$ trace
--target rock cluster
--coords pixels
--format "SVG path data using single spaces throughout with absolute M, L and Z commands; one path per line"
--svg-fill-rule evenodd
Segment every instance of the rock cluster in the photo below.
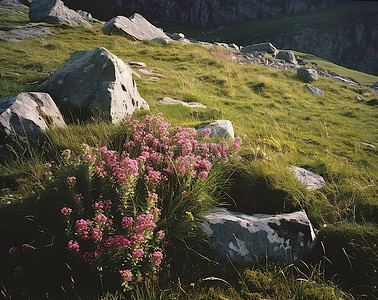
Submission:
M 68 24 L 72 26 L 80 26 L 91 27 L 90 23 L 89 23 L 76 12 L 68 8 L 64 4 L 61 0 L 33 0 L 29 8 L 29 17 L 31 21 L 36 22 L 45 22 L 53 24 Z

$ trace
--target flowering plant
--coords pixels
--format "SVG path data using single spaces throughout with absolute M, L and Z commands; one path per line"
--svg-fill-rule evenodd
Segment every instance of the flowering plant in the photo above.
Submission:
M 214 163 L 227 159 L 230 149 L 238 149 L 240 140 L 236 138 L 230 147 L 226 142 L 215 143 L 207 142 L 209 131 L 198 140 L 197 132 L 191 128 L 175 127 L 168 123 L 160 116 L 146 116 L 144 122 L 136 120 L 130 122 L 130 135 L 120 151 L 110 150 L 106 147 L 92 148 L 86 146 L 78 158 L 68 150 L 63 152 L 65 176 L 61 178 L 62 183 L 70 196 L 60 211 L 67 224 L 66 231 L 68 235 L 67 250 L 94 268 L 102 272 L 118 273 L 125 289 L 130 289 L 133 282 L 140 280 L 143 276 L 156 271 L 164 257 L 162 245 L 166 232 L 174 236 L 178 228 L 189 233 L 195 228 L 195 221 L 205 209 L 204 194 L 204 187 L 211 187 L 211 170 Z

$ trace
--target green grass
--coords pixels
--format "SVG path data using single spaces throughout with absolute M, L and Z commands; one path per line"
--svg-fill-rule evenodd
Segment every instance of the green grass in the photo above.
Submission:
M 136 78 L 138 90 L 150 105 L 152 114 L 163 113 L 164 117 L 174 125 L 197 126 L 216 119 L 228 119 L 233 122 L 236 135 L 243 137 L 243 146 L 240 152 L 240 158 L 230 162 L 230 176 L 240 176 L 250 188 L 246 193 L 252 193 L 259 202 L 242 209 L 250 212 L 273 212 L 276 204 L 283 211 L 289 211 L 301 207 L 306 209 L 317 230 L 324 233 L 324 241 L 330 241 L 328 228 L 346 235 L 352 227 L 361 228 L 358 243 L 369 257 L 374 257 L 374 244 L 362 242 L 364 237 L 371 237 L 370 228 L 376 233 L 377 223 L 377 150 L 363 146 L 359 142 L 377 143 L 378 137 L 376 125 L 378 109 L 365 103 L 378 97 L 368 88 L 349 86 L 335 80 L 321 78 L 312 84 L 325 92 L 325 97 L 319 98 L 304 90 L 294 71 L 276 70 L 256 65 L 242 64 L 223 59 L 219 52 L 197 45 L 184 45 L 172 43 L 165 45 L 149 42 L 133 42 L 121 37 L 103 36 L 100 31 L 101 25 L 95 25 L 92 29 L 74 28 L 67 26 L 49 25 L 56 36 L 16 43 L 0 40 L 0 98 L 32 90 L 65 62 L 73 51 L 104 47 L 125 61 L 143 61 L 156 72 L 165 76 L 157 81 Z M 40 178 L 43 163 L 56 159 L 56 154 L 65 148 L 77 149 L 82 142 L 95 146 L 105 145 L 118 148 L 122 139 L 123 127 L 101 122 L 79 126 L 74 124 L 64 129 L 53 129 L 49 131 L 52 146 L 49 150 L 37 150 L 30 160 L 27 155 L 2 163 L 0 167 L 1 207 L 8 207 L 8 202 L 17 203 L 40 188 Z M 304 167 L 323 176 L 328 186 L 322 191 L 308 192 L 286 168 L 292 164 Z M 193 291 L 189 281 L 182 288 L 184 292 L 177 286 L 169 288 L 183 296 L 187 293 L 194 299 L 203 299 L 219 295 L 225 298 L 242 297 L 241 288 L 235 293 L 230 287 L 218 286 L 213 292 L 206 284 Z M 282 294 L 301 299 L 335 299 L 330 296 L 317 296 L 326 281 L 309 280 L 298 288 L 294 275 L 285 282 L 295 291 Z M 305 54 L 300 55 L 305 58 L 317 62 L 323 67 L 365 82 L 378 81 L 377 77 L 349 70 Z M 206 105 L 208 109 L 192 109 L 178 105 L 164 105 L 156 99 L 165 96 L 199 102 Z M 6 26 L 12 26 L 25 21 L 23 16 L 14 20 L 6 20 Z M 257 290 L 261 297 L 274 298 L 274 293 Z M 277 202 L 264 202 L 266 195 L 277 195 Z M 340 245 L 330 243 L 330 248 L 336 252 L 341 250 Z M 233 273 L 236 283 L 231 283 L 235 288 L 240 277 Z M 4 20 L 1 14 L 0 25 L 5 26 Z M 356 101 L 355 96 L 361 97 L 363 101 Z

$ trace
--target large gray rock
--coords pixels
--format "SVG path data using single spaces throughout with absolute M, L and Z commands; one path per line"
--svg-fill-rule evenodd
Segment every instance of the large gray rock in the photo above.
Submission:
M 31 92 L 26 93 L 21 93 L 15 96 L 4 98 L 0 100 L 0 144 L 8 143 L 14 141 L 24 141 L 27 139 L 30 143 L 35 144 L 42 135 L 42 134 L 49 126 L 65 126 L 65 123 L 59 110 L 49 94 L 45 93 Z
M 279 52 L 278 51 L 272 44 L 268 42 L 269 43 L 262 43 L 250 45 L 248 45 L 242 48 L 241 52 L 244 53 L 262 52 L 266 52 L 269 54 L 275 55 Z
M 168 41 L 172 40 L 160 29 L 154 26 L 141 15 L 136 13 L 131 16 L 127 18 L 123 16 L 118 16 L 110 20 L 106 23 L 102 29 L 102 33 L 109 35 L 121 35 L 126 37 L 132 40 L 152 40 L 156 38 L 162 38 Z
M 309 84 L 306 84 L 303 86 L 313 94 L 317 96 L 323 97 L 324 96 L 324 92 L 317 88 Z
M 325 185 L 325 181 L 323 177 L 319 175 L 305 169 L 295 166 L 290 166 L 289 168 L 293 171 L 298 180 L 302 183 L 310 190 L 315 190 L 323 188 Z
M 293 52 L 291 51 L 279 51 L 276 56 L 277 59 L 281 59 L 285 61 L 296 65 L 298 63 Z
M 314 245 L 315 238 L 315 234 L 306 213 L 303 211 L 287 214 L 275 215 L 264 215 L 262 214 L 250 215 L 224 210 L 211 213 L 205 217 L 201 227 L 210 236 L 208 240 L 212 246 L 207 254 L 211 258 L 224 260 L 230 258 L 233 262 L 242 263 L 253 263 L 259 261 L 265 261 L 266 258 L 272 258 L 289 263 L 293 262 L 306 258 Z
M 301 67 L 297 69 L 297 75 L 300 80 L 304 82 L 310 82 L 318 80 L 318 75 L 317 71 L 313 69 L 309 69 L 304 67 Z
M 94 112 L 98 112 L 103 116 L 115 123 L 122 120 L 127 115 L 131 115 L 136 109 L 149 109 L 147 102 L 139 95 L 135 82 L 132 78 L 131 69 L 128 65 L 104 48 L 96 48 L 92 50 L 74 52 L 66 63 L 50 78 L 37 87 L 38 90 L 49 92 L 59 106 L 65 106 L 65 104 L 72 108 L 90 114 Z
M 200 135 L 202 131 L 206 129 L 210 129 L 210 137 L 217 137 L 215 136 L 222 137 L 230 138 L 234 139 L 234 132 L 232 124 L 232 122 L 228 120 L 217 120 L 213 122 L 200 129 L 197 130 L 198 135 L 199 133 Z
M 73 26 L 80 26 L 91 27 L 91 25 L 75 11 L 68 8 L 64 4 L 61 0 L 33 0 L 29 8 L 29 17 L 31 21 L 36 22 L 45 22 L 53 24 L 60 24 L 64 23 Z

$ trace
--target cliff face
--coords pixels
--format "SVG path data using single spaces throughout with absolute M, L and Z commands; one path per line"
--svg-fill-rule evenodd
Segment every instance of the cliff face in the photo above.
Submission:
M 346 67 L 375 75 L 378 75 L 378 15 L 373 13 L 364 20 L 358 20 L 323 31 L 321 29 L 307 28 L 299 30 L 286 34 L 279 34 L 275 36 L 261 37 L 248 41 L 248 43 L 253 43 L 270 41 L 277 47 L 281 49 L 292 49 L 315 55 Z
M 65 4 L 71 8 L 86 10 L 90 12 L 97 18 L 106 20 L 117 15 L 123 15 L 127 16 L 137 11 L 148 19 L 201 27 L 225 24 L 237 23 L 252 19 L 265 18 L 281 13 L 289 13 L 315 11 L 324 8 L 336 5 L 349 0 L 139 0 L 65 0 Z

